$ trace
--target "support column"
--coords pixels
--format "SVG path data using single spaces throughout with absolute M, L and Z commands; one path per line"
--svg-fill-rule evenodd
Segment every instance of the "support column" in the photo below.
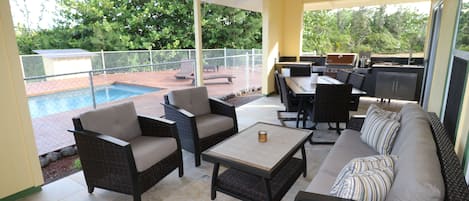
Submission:
M 28 107 L 25 88 L 18 51 L 13 23 L 11 15 L 9 1 L 0 1 L 0 90 L 2 93 L 2 97 L 0 101 L 0 110 L 2 111 L 0 115 L 0 157 L 2 161 L 0 167 L 0 199 L 28 189 L 38 189 L 43 182 L 41 170 L 39 163 L 38 154 L 34 137 L 30 114 Z
M 263 60 L 262 65 L 263 65 L 262 76 L 262 95 L 268 95 L 274 91 L 274 80 L 273 73 L 275 69 L 275 63 L 278 59 L 281 44 L 283 40 L 282 36 L 283 30 L 282 31 L 283 23 L 283 0 L 263 0 L 263 4 L 262 19 L 263 20 L 262 35 Z
M 194 0 L 194 22 L 195 42 L 196 70 L 195 69 L 196 86 L 202 86 L 204 85 L 203 80 L 203 68 L 202 47 L 203 49 L 202 42 L 202 31 L 201 10 L 201 0 Z

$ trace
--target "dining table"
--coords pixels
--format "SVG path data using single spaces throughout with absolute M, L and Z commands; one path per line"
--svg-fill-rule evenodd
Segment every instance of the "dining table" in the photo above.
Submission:
M 305 114 L 305 102 L 314 99 L 316 92 L 316 88 L 317 84 L 345 84 L 340 81 L 329 76 L 318 76 L 317 81 L 313 84 L 310 76 L 301 76 L 299 77 L 285 77 L 285 81 L 287 85 L 291 91 L 293 96 L 299 98 L 299 101 L 297 117 L 296 127 L 299 127 L 299 122 L 300 116 Z M 358 97 L 366 95 L 366 92 L 362 90 L 356 88 L 352 88 L 352 92 L 351 93 L 352 97 Z M 356 99 L 359 100 L 359 98 Z

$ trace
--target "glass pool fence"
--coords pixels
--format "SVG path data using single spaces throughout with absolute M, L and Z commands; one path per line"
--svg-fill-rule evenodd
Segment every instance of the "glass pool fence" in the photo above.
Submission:
M 195 55 L 195 50 L 144 50 L 140 51 L 93 52 L 89 54 L 22 55 L 21 59 L 28 102 L 39 156 L 74 144 L 73 136 L 66 130 L 73 129 L 72 118 L 86 111 L 126 101 L 133 101 L 138 114 L 153 117 L 161 117 L 164 113 L 162 104 L 164 95 L 172 90 L 194 87 Z M 204 84 L 208 88 L 209 96 L 220 97 L 227 97 L 242 91 L 250 91 L 261 88 L 262 58 L 261 50 L 253 49 L 245 50 L 225 49 L 212 49 L 203 51 L 203 64 Z

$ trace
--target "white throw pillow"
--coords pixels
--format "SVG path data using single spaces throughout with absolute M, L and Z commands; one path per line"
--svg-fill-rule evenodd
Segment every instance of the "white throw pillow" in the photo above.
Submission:
M 352 160 L 344 166 L 339 174 L 336 178 L 336 180 L 331 189 L 330 193 L 333 194 L 337 194 L 337 193 L 343 184 L 343 180 L 351 174 L 354 174 L 374 169 L 383 168 L 390 168 L 394 171 L 395 161 L 397 160 L 397 156 L 393 155 L 376 155 L 372 156 L 351 159 Z
M 365 118 L 363 126 L 361 130 L 361 137 L 362 141 L 366 143 L 371 147 L 375 149 L 378 153 L 383 154 L 390 154 L 394 142 L 401 124 L 396 120 L 390 119 L 381 115 L 376 112 L 372 112 Z
M 340 198 L 356 200 L 361 201 L 384 201 L 388 192 L 389 192 L 393 182 L 394 178 L 394 173 L 392 168 L 388 167 L 382 168 L 377 168 L 360 172 L 358 173 L 349 174 L 341 180 L 342 185 L 340 185 L 337 191 L 332 195 Z

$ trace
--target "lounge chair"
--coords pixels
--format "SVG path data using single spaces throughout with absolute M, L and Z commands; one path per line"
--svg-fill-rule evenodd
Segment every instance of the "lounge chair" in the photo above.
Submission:
M 195 83 L 194 70 L 193 61 L 187 60 L 186 60 L 182 62 L 180 67 L 180 71 L 175 75 L 176 79 L 190 79 L 194 80 L 192 81 L 193 85 Z M 229 83 L 232 83 L 232 79 L 236 77 L 234 76 L 229 74 L 217 73 L 215 74 L 204 74 L 203 77 L 204 80 L 209 80 L 213 79 L 226 78 Z
M 187 60 L 184 61 L 183 60 L 180 66 L 180 71 L 176 73 L 175 77 L 177 78 L 175 79 L 186 79 L 193 75 L 194 69 L 193 65 L 193 61 Z

